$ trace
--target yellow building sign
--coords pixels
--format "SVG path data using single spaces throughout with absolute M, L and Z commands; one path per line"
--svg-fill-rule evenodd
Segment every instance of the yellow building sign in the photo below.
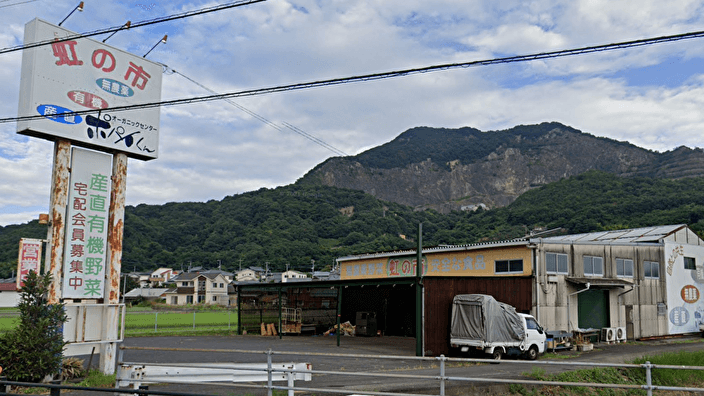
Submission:
M 532 274 L 531 250 L 525 245 L 466 250 L 447 250 L 434 252 L 423 255 L 422 272 L 423 276 L 447 276 L 470 277 L 505 276 L 524 276 Z M 417 256 L 413 255 L 404 256 L 384 255 L 372 258 L 366 257 L 340 259 L 341 279 L 370 279 L 404 277 L 416 277 L 416 267 Z

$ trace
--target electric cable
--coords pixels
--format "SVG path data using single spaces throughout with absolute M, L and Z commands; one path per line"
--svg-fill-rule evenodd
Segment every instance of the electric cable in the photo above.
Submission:
M 130 29 L 176 20 L 237 7 L 263 2 L 268 0 L 241 0 L 210 7 L 203 8 L 185 12 L 133 23 L 131 24 Z M 124 28 L 124 24 L 119 26 L 101 29 L 90 32 L 81 33 L 67 36 L 55 41 L 54 39 L 44 40 L 29 44 L 24 44 L 17 46 L 0 49 L 1 54 L 48 45 L 52 43 L 80 39 L 118 31 Z
M 432 72 L 463 68 L 530 61 L 563 57 L 630 48 L 704 37 L 704 31 L 673 35 L 579 48 L 497 58 L 459 63 L 442 64 L 409 69 L 347 77 L 284 85 L 197 97 L 176 99 L 157 102 L 110 107 L 102 110 L 120 111 L 205 102 L 239 97 L 243 97 L 274 93 L 359 82 L 365 82 Z M 44 118 L 43 114 L 29 116 L 0 118 L 0 123 L 34 120 Z M 83 110 L 79 111 L 52 114 L 52 117 L 92 114 L 96 110 Z
M 316 143 L 338 155 L 347 156 L 347 154 L 322 140 L 290 124 L 284 122 L 283 125 L 290 129 L 296 133 Z M 223 99 L 228 103 L 280 132 L 284 132 L 283 128 L 274 123 L 262 116 L 229 99 Z M 163 64 L 165 71 L 171 71 L 167 74 L 177 74 L 194 84 L 213 94 L 217 94 L 217 92 L 209 88 L 187 76 Z
M 16 3 L 4 5 L 0 5 L 0 8 L 5 8 L 13 6 L 25 4 L 37 1 L 39 0 L 26 0 L 24 1 L 23 1 Z

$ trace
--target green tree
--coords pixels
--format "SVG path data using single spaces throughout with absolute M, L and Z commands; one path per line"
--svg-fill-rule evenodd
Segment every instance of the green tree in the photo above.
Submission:
M 24 382 L 39 382 L 47 376 L 58 373 L 61 367 L 63 347 L 67 344 L 63 341 L 62 326 L 67 319 L 63 304 L 49 304 L 46 297 L 51 281 L 51 274 L 38 275 L 34 271 L 30 271 L 20 291 L 20 302 L 18 306 L 20 313 L 20 323 L 18 327 L 0 337 L 0 365 L 9 380 Z

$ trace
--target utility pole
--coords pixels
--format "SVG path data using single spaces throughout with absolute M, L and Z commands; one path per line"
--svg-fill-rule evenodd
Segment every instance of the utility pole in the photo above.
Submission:
M 242 260 L 244 259 L 240 258 L 239 261 L 239 271 L 243 270 L 242 269 L 241 266 L 242 268 Z
M 314 274 L 315 272 L 315 260 L 313 259 L 311 259 L 312 266 L 312 270 L 311 274 Z

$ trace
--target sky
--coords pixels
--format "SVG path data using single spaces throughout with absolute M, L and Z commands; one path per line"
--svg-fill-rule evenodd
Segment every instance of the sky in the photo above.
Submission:
M 424 126 L 448 128 L 473 127 L 485 131 L 505 130 L 517 125 L 556 121 L 594 135 L 627 142 L 662 153 L 681 146 L 702 147 L 704 119 L 704 37 L 635 48 L 518 63 L 461 68 L 380 80 L 165 107 L 160 110 L 158 158 L 146 161 L 129 158 L 126 197 L 128 205 L 219 200 L 230 195 L 291 184 L 328 157 L 357 154 L 390 141 L 409 128 Z M 120 31 L 106 43 L 142 57 L 167 33 L 168 41 L 151 50 L 146 59 L 166 65 L 162 78 L 161 100 L 177 99 L 338 78 L 560 50 L 700 31 L 704 30 L 704 1 L 509 0 L 270 0 L 163 23 Z M 48 211 L 53 150 L 53 142 L 17 134 L 16 122 L 0 123 L 0 226 L 25 223 Z M 87 0 L 83 12 L 74 12 L 61 26 L 80 33 L 216 6 L 230 2 L 134 0 Z M 58 25 L 80 2 L 71 0 L 0 0 L 0 50 L 23 44 L 24 25 L 36 17 Z M 22 51 L 0 53 L 0 118 L 17 117 Z M 108 34 L 93 38 L 102 41 Z

